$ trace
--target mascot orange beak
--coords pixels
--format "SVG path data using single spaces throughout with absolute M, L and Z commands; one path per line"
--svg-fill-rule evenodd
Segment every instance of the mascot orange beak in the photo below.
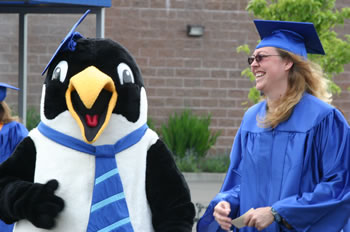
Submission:
M 112 112 L 115 107 L 117 100 L 117 92 L 113 81 L 111 77 L 102 72 L 94 66 L 90 66 L 77 74 L 70 79 L 69 85 L 65 95 L 68 109 L 71 114 L 76 121 L 80 128 L 84 141 L 90 144 L 94 143 L 99 137 L 109 122 Z

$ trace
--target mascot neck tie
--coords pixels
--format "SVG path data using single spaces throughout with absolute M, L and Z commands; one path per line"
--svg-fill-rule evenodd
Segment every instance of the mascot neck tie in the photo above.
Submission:
M 117 141 L 114 145 L 108 145 L 94 146 L 57 131 L 40 122 L 38 129 L 43 135 L 60 144 L 88 154 L 95 155 L 96 164 L 95 173 L 95 183 L 88 227 L 87 232 L 111 232 L 115 231 L 126 232 L 132 232 L 134 231 L 130 222 L 129 214 L 121 180 L 119 174 L 115 157 L 116 154 L 137 143 L 143 136 L 145 134 L 148 127 L 146 124 Z

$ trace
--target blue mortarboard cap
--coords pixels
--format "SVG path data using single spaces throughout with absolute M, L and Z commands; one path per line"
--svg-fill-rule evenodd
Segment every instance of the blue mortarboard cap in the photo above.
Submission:
M 43 72 L 42 73 L 43 76 L 45 72 L 46 72 L 49 66 L 57 54 L 58 52 L 68 50 L 73 51 L 75 50 L 76 42 L 79 38 L 83 38 L 83 37 L 80 33 L 75 31 L 75 30 L 78 26 L 84 19 L 90 11 L 91 10 L 87 10 L 81 18 L 77 21 L 69 32 L 66 36 L 62 41 L 57 49 L 46 66 Z
M 301 56 L 307 59 L 307 53 L 320 54 L 324 55 L 325 53 L 313 23 L 305 22 L 274 21 L 270 20 L 254 20 L 256 27 L 261 38 L 261 42 L 257 46 L 256 48 L 267 47 L 275 47 L 280 48 Z
M 7 88 L 16 89 L 14 90 L 19 90 L 19 88 L 15 87 L 5 83 L 1 83 L 0 81 L 0 101 L 2 101 L 6 98 Z

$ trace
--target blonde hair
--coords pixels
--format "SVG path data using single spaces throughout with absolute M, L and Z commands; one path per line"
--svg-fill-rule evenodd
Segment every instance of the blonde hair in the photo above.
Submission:
M 1 101 L 0 104 L 0 123 L 5 124 L 14 121 L 19 121 L 19 118 L 15 116 L 11 116 L 11 110 L 8 106 L 5 101 Z
M 261 119 L 258 118 L 259 125 L 263 127 L 269 127 L 273 128 L 277 127 L 280 123 L 287 120 L 290 116 L 295 106 L 301 99 L 305 91 L 306 92 L 330 104 L 331 104 L 332 100 L 332 95 L 329 91 L 328 86 L 329 80 L 325 78 L 325 76 L 320 66 L 310 61 L 306 60 L 299 56 L 281 49 L 276 48 L 277 51 L 282 58 L 283 59 L 288 59 L 293 62 L 293 65 L 289 71 L 288 78 L 288 86 L 287 91 L 283 97 L 278 101 L 277 106 L 273 111 L 267 111 L 266 116 Z

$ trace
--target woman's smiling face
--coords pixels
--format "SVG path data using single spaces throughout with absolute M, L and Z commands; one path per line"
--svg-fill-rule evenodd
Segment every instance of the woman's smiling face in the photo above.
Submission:
M 279 93 L 283 94 L 287 90 L 288 82 L 288 74 L 289 70 L 292 65 L 290 61 L 282 59 L 275 47 L 261 47 L 263 48 L 256 49 L 252 57 L 259 57 L 251 63 L 251 69 L 256 79 L 256 89 L 262 92 L 267 96 L 271 94 L 274 96 Z

